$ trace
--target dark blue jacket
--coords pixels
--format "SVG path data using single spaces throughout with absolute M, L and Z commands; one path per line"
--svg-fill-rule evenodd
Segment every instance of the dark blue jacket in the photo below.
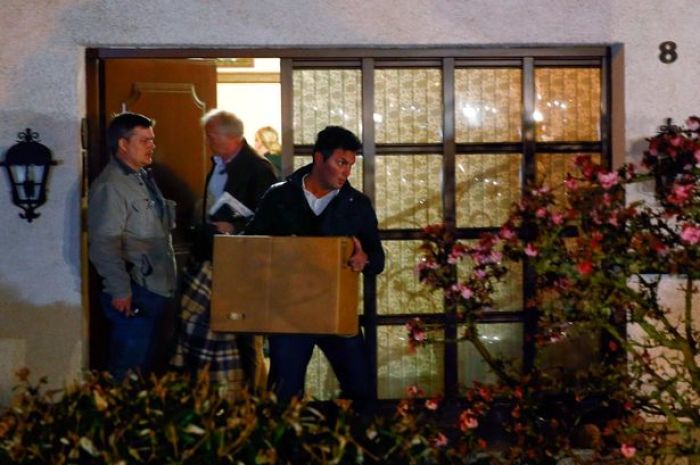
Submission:
M 302 178 L 311 171 L 312 164 L 301 168 L 288 177 L 286 181 L 275 184 L 265 193 L 252 220 L 245 229 L 245 235 L 300 236 L 354 236 L 358 238 L 369 260 L 363 272 L 378 274 L 384 270 L 385 256 L 379 237 L 376 215 L 368 197 L 355 189 L 347 182 L 343 185 L 338 194 L 320 215 L 316 216 L 307 203 L 302 186 Z

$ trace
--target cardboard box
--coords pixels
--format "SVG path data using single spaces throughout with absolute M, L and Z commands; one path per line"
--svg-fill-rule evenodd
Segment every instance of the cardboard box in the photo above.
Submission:
M 211 326 L 214 331 L 259 333 L 289 333 L 353 335 L 358 333 L 358 274 L 348 267 L 347 262 L 353 251 L 353 244 L 351 238 L 331 237 L 216 236 L 214 242 L 214 260 L 211 302 Z

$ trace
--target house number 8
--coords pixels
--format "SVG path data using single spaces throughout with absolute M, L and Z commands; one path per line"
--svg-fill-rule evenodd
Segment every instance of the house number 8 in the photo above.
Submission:
M 659 47 L 660 52 L 659 56 L 659 60 L 664 63 L 667 64 L 673 63 L 678 57 L 677 50 L 676 52 L 677 47 L 676 43 L 672 41 L 665 41 L 660 44 Z

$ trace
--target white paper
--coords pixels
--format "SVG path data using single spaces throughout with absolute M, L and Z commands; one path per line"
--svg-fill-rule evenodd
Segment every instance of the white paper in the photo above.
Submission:
M 235 213 L 241 216 L 246 217 L 252 216 L 255 213 L 247 207 L 241 202 L 227 192 L 224 192 L 216 201 L 208 211 L 209 215 L 214 215 L 221 206 L 225 204 L 229 205 Z

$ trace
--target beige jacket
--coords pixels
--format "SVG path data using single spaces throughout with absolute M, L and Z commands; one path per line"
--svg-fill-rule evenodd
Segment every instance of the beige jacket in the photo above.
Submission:
M 168 297 L 174 295 L 176 284 L 176 268 L 170 231 L 175 227 L 175 201 L 165 200 L 153 181 L 154 192 L 150 192 L 143 171 L 136 172 L 113 157 L 110 162 L 93 183 L 89 192 L 88 223 L 89 245 L 89 257 L 104 281 L 104 291 L 114 298 L 122 298 L 131 295 L 130 279 L 157 294 Z

